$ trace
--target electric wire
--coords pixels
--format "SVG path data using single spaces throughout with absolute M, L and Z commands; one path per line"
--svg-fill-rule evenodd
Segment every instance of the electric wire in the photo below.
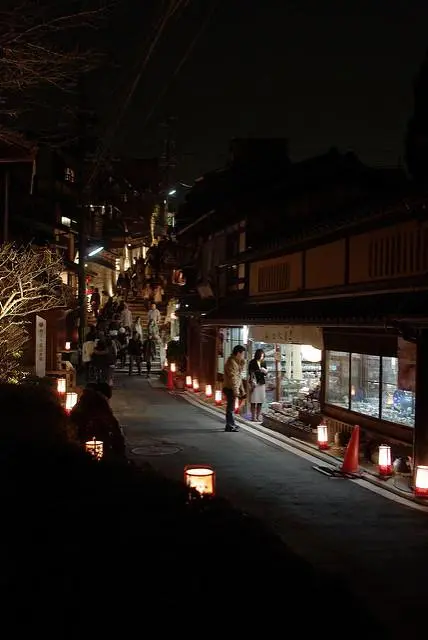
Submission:
M 186 63 L 193 51 L 199 39 L 207 28 L 216 9 L 220 0 L 216 0 L 213 4 L 205 19 L 199 29 L 180 61 L 168 82 L 165 84 L 152 105 L 152 106 L 142 123 L 142 129 L 146 126 L 152 117 L 156 109 L 168 90 L 173 80 L 177 77 L 185 63 Z
M 122 104 L 117 118 L 113 121 L 101 140 L 98 149 L 92 171 L 87 182 L 87 187 L 91 185 L 96 177 L 106 153 L 119 125 L 122 120 L 140 82 L 144 72 L 148 64 L 151 59 L 155 49 L 158 44 L 169 21 L 183 8 L 189 4 L 190 0 L 170 0 L 168 5 L 156 24 L 154 36 L 146 50 L 145 46 L 142 61 L 138 64 L 136 73 L 130 87 Z

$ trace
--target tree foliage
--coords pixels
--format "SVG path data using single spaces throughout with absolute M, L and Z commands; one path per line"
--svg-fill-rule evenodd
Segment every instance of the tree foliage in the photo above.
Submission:
M 0 247 L 0 382 L 5 382 L 16 376 L 19 369 L 19 362 L 23 347 L 29 338 L 27 327 L 34 314 L 65 306 L 66 302 L 66 290 L 61 281 L 60 274 L 64 269 L 62 258 L 57 254 L 48 249 L 31 246 L 25 247 L 17 247 L 12 244 L 5 244 Z

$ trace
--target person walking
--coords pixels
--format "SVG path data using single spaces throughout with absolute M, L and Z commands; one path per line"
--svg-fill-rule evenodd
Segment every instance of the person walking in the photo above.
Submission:
M 242 377 L 242 373 L 245 362 L 245 346 L 238 345 L 233 348 L 232 354 L 227 360 L 224 369 L 224 381 L 223 392 L 226 398 L 226 421 L 225 432 L 234 432 L 239 431 L 239 427 L 236 426 L 234 416 L 234 410 L 236 397 L 242 400 L 246 398 Z
M 133 335 L 128 344 L 129 364 L 129 376 L 131 376 L 133 371 L 133 364 L 135 359 L 137 367 L 138 375 L 141 375 L 142 350 L 143 346 L 139 334 L 135 331 L 134 331 Z
M 130 330 L 132 327 L 132 313 L 128 307 L 127 303 L 124 303 L 124 306 L 122 311 L 121 312 L 120 317 L 120 321 L 122 325 L 126 328 L 127 326 Z
M 142 350 L 143 352 L 143 358 L 146 363 L 147 371 L 147 378 L 150 378 L 151 368 L 151 364 L 156 356 L 156 343 L 150 336 L 144 341 Z
M 250 392 L 251 414 L 252 421 L 260 421 L 260 415 L 263 403 L 265 402 L 266 396 L 266 375 L 268 371 L 263 365 L 265 354 L 262 349 L 257 349 L 255 353 L 254 358 L 250 361 L 248 371 L 248 376 Z
M 161 316 L 160 312 L 157 308 L 156 304 L 153 302 L 150 309 L 148 313 L 148 324 L 149 326 L 152 322 L 158 326 L 160 325 L 161 320 Z

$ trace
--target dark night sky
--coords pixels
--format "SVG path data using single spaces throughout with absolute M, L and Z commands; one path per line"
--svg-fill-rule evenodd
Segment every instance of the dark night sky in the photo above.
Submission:
M 227 158 L 228 141 L 234 136 L 288 137 L 292 159 L 297 159 L 324 152 L 331 146 L 355 150 L 363 160 L 373 164 L 396 164 L 402 155 L 402 144 L 406 121 L 412 110 L 412 83 L 428 45 L 428 0 L 348 0 L 340 2 L 329 0 L 219 0 L 214 15 L 179 75 L 171 81 L 175 68 L 215 0 L 191 0 L 190 6 L 168 28 L 143 75 L 137 91 L 118 128 L 114 144 L 117 149 L 143 156 L 159 155 L 163 133 L 158 124 L 167 113 L 176 116 L 177 178 L 191 181 L 203 172 L 221 166 Z M 131 63 L 136 60 L 154 16 L 153 8 L 162 6 L 161 0 L 118 0 L 108 34 L 108 51 L 120 64 L 120 70 L 103 72 L 101 85 L 97 85 L 99 100 L 114 111 L 125 95 L 123 87 L 132 76 Z M 150 121 L 143 127 L 144 119 L 165 83 L 169 83 L 168 89 Z

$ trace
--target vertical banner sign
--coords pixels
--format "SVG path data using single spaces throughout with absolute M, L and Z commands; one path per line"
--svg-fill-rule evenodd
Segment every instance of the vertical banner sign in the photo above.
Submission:
M 36 316 L 36 325 L 35 348 L 35 370 L 36 376 L 40 377 L 44 377 L 46 373 L 46 320 L 45 320 L 39 316 Z
M 398 339 L 398 382 L 397 387 L 402 390 L 415 392 L 416 372 L 416 344 L 406 341 L 400 337 Z

